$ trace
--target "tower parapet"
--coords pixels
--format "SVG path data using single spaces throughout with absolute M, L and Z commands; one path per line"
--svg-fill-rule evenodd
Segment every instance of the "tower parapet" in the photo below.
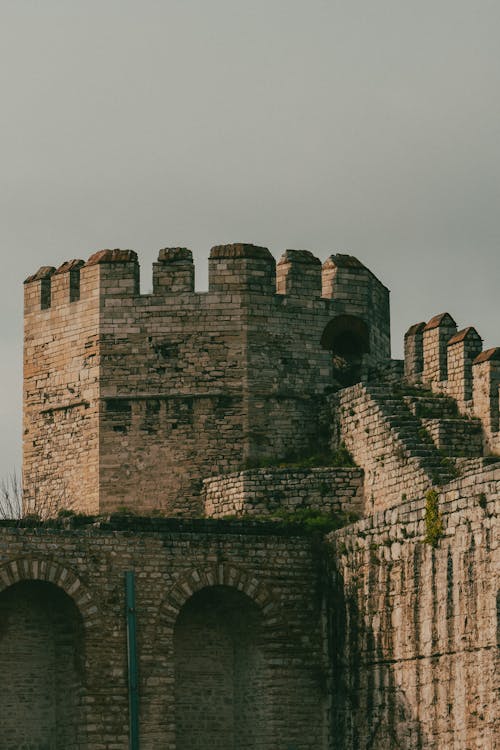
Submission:
M 473 362 L 473 402 L 474 414 L 482 420 L 485 434 L 486 448 L 493 453 L 500 453 L 500 417 L 499 408 L 500 386 L 500 347 L 495 347 L 487 350 L 478 355 Z
M 468 403 L 472 398 L 472 368 L 473 362 L 482 350 L 482 340 L 474 327 L 470 326 L 463 329 L 450 338 L 447 344 L 447 393 L 456 400 L 461 411 L 465 411 Z
M 114 249 L 115 250 L 102 250 L 92 254 L 81 270 L 81 274 L 84 278 L 86 287 L 98 291 L 100 297 L 122 297 L 138 295 L 140 286 L 140 272 L 137 253 L 135 251 Z
M 240 243 L 227 245 L 214 246 L 210 252 L 209 263 L 209 291 L 229 293 L 234 292 L 254 292 L 266 294 L 274 294 L 276 290 L 276 266 L 275 259 L 267 248 L 253 245 Z
M 157 262 L 153 264 L 153 295 L 160 295 L 184 293 L 194 293 L 194 268 L 192 252 L 188 248 L 178 248 L 165 248 L 160 250 Z
M 421 322 L 411 326 L 407 331 L 404 338 L 404 369 L 405 377 L 410 380 L 414 378 L 418 380 L 422 376 L 423 366 L 423 333 L 425 326 L 425 322 Z
M 58 305 L 78 301 L 80 297 L 80 272 L 85 263 L 79 259 L 73 259 L 62 264 L 57 270 L 51 278 L 51 305 Z
M 423 365 L 422 378 L 425 383 L 429 384 L 438 383 L 447 379 L 447 345 L 450 338 L 456 334 L 457 330 L 456 322 L 452 318 L 446 311 L 433 317 L 425 326 L 423 330 Z
M 378 279 L 374 274 L 355 257 L 347 254 L 338 253 L 330 256 L 323 264 L 322 271 L 322 297 L 335 301 L 337 308 L 343 315 L 362 320 L 369 328 L 369 356 L 365 358 L 371 365 L 378 361 L 390 359 L 390 321 L 389 290 Z
M 51 306 L 51 280 L 53 275 L 56 271 L 56 268 L 52 266 L 43 266 L 34 274 L 28 277 L 24 283 L 24 304 L 25 314 L 34 311 L 46 309 Z
M 277 293 L 299 296 L 320 297 L 322 293 L 322 270 L 321 261 L 308 250 L 286 250 L 280 259 L 276 267 L 277 277 Z

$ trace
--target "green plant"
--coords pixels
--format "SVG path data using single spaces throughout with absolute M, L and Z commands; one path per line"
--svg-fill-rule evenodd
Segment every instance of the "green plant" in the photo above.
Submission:
M 434 548 L 437 546 L 440 539 L 444 534 L 442 518 L 438 505 L 438 494 L 435 489 L 431 489 L 426 494 L 425 525 L 426 533 L 424 539 L 425 543 L 429 544 Z
M 478 503 L 480 507 L 484 510 L 486 509 L 487 505 L 487 499 L 485 493 L 480 493 L 478 497 Z
M 336 467 L 355 467 L 356 463 L 348 450 L 344 442 L 341 442 L 336 450 L 332 455 L 330 465 Z
M 136 512 L 128 506 L 124 505 L 119 505 L 121 506 L 117 506 L 116 511 L 113 513 L 116 515 L 136 515 Z
M 60 518 L 64 518 L 71 517 L 75 515 L 75 511 L 71 509 L 64 508 L 60 508 L 57 513 L 57 517 Z

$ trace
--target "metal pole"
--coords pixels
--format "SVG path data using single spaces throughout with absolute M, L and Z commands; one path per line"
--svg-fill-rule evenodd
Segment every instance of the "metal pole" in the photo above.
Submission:
M 138 710 L 139 706 L 138 685 L 137 651 L 136 642 L 136 620 L 135 597 L 135 575 L 134 571 L 125 571 L 125 578 L 126 604 L 127 638 L 128 676 L 129 704 L 129 750 L 139 750 L 139 719 Z

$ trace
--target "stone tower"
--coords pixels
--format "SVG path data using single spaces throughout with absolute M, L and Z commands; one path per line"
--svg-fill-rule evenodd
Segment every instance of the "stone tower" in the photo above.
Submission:
M 184 248 L 162 249 L 153 268 L 153 294 L 139 293 L 139 265 L 135 251 L 102 250 L 85 261 L 71 260 L 57 269 L 46 266 L 25 281 L 24 416 L 24 473 L 27 478 L 26 499 L 28 504 L 46 503 L 94 514 L 124 507 L 140 512 L 195 515 L 200 512 L 199 490 L 202 478 L 233 470 L 252 460 L 319 451 L 318 424 L 325 397 L 337 383 L 349 384 L 390 358 L 389 291 L 355 257 L 334 254 L 323 264 L 308 251 L 287 250 L 277 264 L 268 249 L 245 244 L 214 246 L 209 257 L 209 292 L 195 293 L 192 253 Z

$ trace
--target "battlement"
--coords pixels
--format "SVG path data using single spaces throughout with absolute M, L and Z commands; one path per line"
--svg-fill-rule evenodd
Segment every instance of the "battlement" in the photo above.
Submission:
M 468 326 L 458 331 L 455 321 L 448 313 L 444 312 L 433 317 L 429 322 L 412 325 L 405 334 L 405 376 L 408 381 L 415 384 L 422 383 L 438 393 L 443 393 L 454 398 L 461 413 L 481 418 L 483 425 L 486 449 L 493 453 L 500 449 L 499 391 L 500 383 L 500 348 L 495 348 L 482 352 L 482 339 L 474 327 Z
M 209 293 L 224 294 L 252 293 L 262 295 L 280 295 L 313 299 L 326 298 L 346 307 L 353 314 L 363 314 L 368 308 L 382 304 L 388 312 L 388 291 L 373 274 L 358 260 L 352 256 L 341 254 L 332 255 L 323 263 L 308 250 L 286 250 L 277 263 L 268 248 L 242 243 L 215 246 L 211 249 L 208 261 Z M 68 260 L 58 267 L 44 266 L 25 280 L 25 310 L 26 314 L 84 300 L 111 298 L 150 297 L 140 294 L 140 267 L 137 253 L 131 250 L 105 249 L 92 254 L 87 261 L 79 259 Z M 161 249 L 152 269 L 152 296 L 164 297 L 181 294 L 194 294 L 195 269 L 191 249 L 180 247 Z

